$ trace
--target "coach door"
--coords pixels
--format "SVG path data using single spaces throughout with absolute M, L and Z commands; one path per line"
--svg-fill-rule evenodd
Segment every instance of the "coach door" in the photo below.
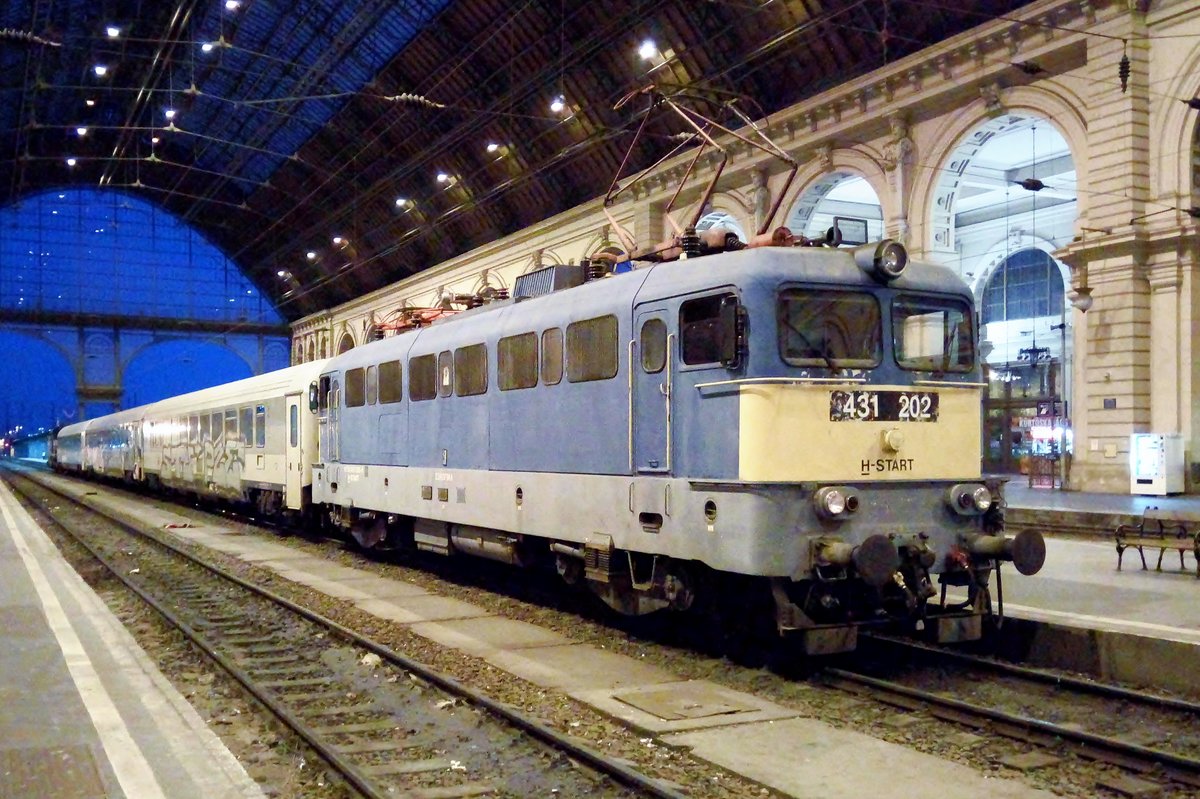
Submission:
M 286 411 L 286 452 L 285 501 L 286 508 L 301 509 L 305 463 L 305 458 L 302 422 L 302 396 L 298 394 L 288 394 L 285 399 Z
M 632 430 L 634 471 L 640 473 L 666 473 L 670 471 L 672 366 L 671 353 L 674 336 L 670 331 L 669 323 L 670 317 L 665 306 L 639 306 L 635 315 L 635 327 L 630 368 L 633 375 L 633 409 Z

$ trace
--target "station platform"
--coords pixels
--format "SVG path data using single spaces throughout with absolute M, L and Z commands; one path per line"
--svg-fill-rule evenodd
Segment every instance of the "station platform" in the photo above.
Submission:
M 1093 532 L 1070 535 L 1048 535 L 1046 564 L 1036 576 L 1021 577 L 1008 568 L 1003 584 L 1004 614 L 1018 621 L 1012 635 L 1026 639 L 1013 645 L 1014 654 L 1044 665 L 1068 668 L 1129 683 L 1198 694 L 1200 685 L 1195 676 L 1200 670 L 1200 586 L 1193 553 L 1186 552 L 1182 569 L 1179 556 L 1173 549 L 1162 559 L 1162 571 L 1155 570 L 1156 553 L 1147 552 L 1148 569 L 1144 571 L 1136 551 L 1127 551 L 1119 571 L 1114 535 L 1117 524 L 1135 522 L 1147 508 L 1193 512 L 1200 516 L 1200 495 L 1144 496 L 1089 493 L 1029 488 L 1022 479 L 1008 483 L 1005 492 L 1008 508 L 1006 516 L 1010 533 L 1026 528 L 1051 530 L 1067 524 Z
M 70 566 L 6 487 L 0 484 L 0 629 L 3 633 L 0 662 L 0 795 L 8 799 L 62 799 L 212 797 L 248 799 L 264 794 L 184 698 L 167 681 L 116 618 Z

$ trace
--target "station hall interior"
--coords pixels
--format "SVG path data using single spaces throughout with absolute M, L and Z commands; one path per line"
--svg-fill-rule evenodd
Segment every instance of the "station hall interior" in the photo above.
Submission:
M 552 263 L 574 263 L 621 242 L 620 227 L 644 244 L 669 235 L 671 218 L 698 214 L 700 229 L 720 226 L 751 239 L 771 207 L 796 235 L 819 241 L 835 228 L 846 245 L 887 238 L 903 242 L 913 258 L 943 264 L 967 282 L 976 296 L 985 373 L 983 468 L 1040 487 L 1129 494 L 1137 436 L 1156 433 L 1173 442 L 1171 468 L 1183 493 L 1200 489 L 1200 359 L 1194 355 L 1200 296 L 1195 289 L 1200 148 L 1200 10 L 1190 3 L 1071 0 L 1012 2 L 737 0 L 589 3 L 574 0 L 278 3 L 226 0 L 82 3 L 26 1 L 0 6 L 0 349 L 13 375 L 0 392 L 0 426 L 9 439 L 186 391 L 324 357 L 394 333 L 414 309 L 452 307 L 461 297 L 513 287 L 517 276 Z M 647 86 L 716 103 L 735 97 L 748 118 L 800 166 L 793 181 L 783 163 L 727 139 L 730 159 L 714 195 L 701 196 L 712 161 L 687 174 L 689 129 L 677 119 L 646 115 L 634 99 Z M 602 199 L 615 178 L 649 168 L 652 180 L 605 208 Z M 626 151 L 644 116 L 650 136 Z

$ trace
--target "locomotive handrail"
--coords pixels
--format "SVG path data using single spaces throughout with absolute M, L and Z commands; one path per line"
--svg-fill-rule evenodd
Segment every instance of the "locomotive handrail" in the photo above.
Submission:
M 782 383 L 786 384 L 823 383 L 850 383 L 861 384 L 866 382 L 866 378 L 850 377 L 842 378 L 826 377 L 762 377 L 758 378 L 747 378 L 700 383 L 695 386 L 696 390 L 711 387 L 730 385 L 748 385 Z
M 987 387 L 989 383 L 983 382 L 964 382 L 924 379 L 917 379 L 913 380 L 913 385 L 924 385 L 954 387 L 981 388 Z

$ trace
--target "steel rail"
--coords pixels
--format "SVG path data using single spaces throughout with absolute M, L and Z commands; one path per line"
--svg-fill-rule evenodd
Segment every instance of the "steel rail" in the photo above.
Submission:
M 173 543 L 149 534 L 130 521 L 39 481 L 32 481 L 42 488 L 83 507 L 133 534 L 150 540 L 202 568 L 337 634 L 349 642 L 372 652 L 449 693 L 456 695 L 504 720 L 542 742 L 626 786 L 656 799 L 686 799 L 685 795 L 661 784 L 656 780 L 567 736 L 505 704 L 491 698 L 451 677 L 362 635 L 339 623 L 271 591 L 200 559 Z M 142 597 L 141 593 L 81 540 L 83 546 L 119 579 Z M 309 737 L 301 735 L 324 758 L 327 748 L 313 744 Z M 153 607 L 174 624 L 173 616 L 151 602 Z M 231 664 L 230 674 L 246 685 L 236 674 L 241 670 Z M 220 656 L 200 646 L 226 668 Z M 368 796 L 383 799 L 388 797 L 372 792 L 363 792 Z M 337 764 L 341 758 L 331 752 L 330 763 Z M 277 713 L 273 702 L 264 700 L 264 705 Z M 291 727 L 288 713 L 279 717 Z M 260 699 L 260 694 L 247 686 L 247 690 Z M 180 630 L 190 629 L 183 625 Z
M 1107 698 L 1111 698 L 1140 703 L 1146 705 L 1200 715 L 1200 703 L 1172 697 L 1159 696 L 1146 692 L 1021 665 L 994 660 L 962 652 L 942 648 L 923 643 L 875 633 L 862 633 L 861 636 L 870 640 L 914 651 L 943 660 L 951 660 L 988 670 L 1050 685 L 1061 686 Z
M 857 687 L 867 687 L 873 692 L 892 695 L 930 707 L 935 716 L 940 711 L 949 711 L 951 720 L 965 722 L 971 719 L 983 719 L 1020 730 L 1033 732 L 1082 745 L 1080 752 L 1083 756 L 1143 772 L 1161 769 L 1169 778 L 1194 786 L 1200 786 L 1200 760 L 1193 759 L 1048 722 L 977 705 L 881 679 L 838 668 L 826 668 L 824 672 L 830 685 L 845 688 L 840 682 L 856 687 L 848 689 L 858 694 Z

